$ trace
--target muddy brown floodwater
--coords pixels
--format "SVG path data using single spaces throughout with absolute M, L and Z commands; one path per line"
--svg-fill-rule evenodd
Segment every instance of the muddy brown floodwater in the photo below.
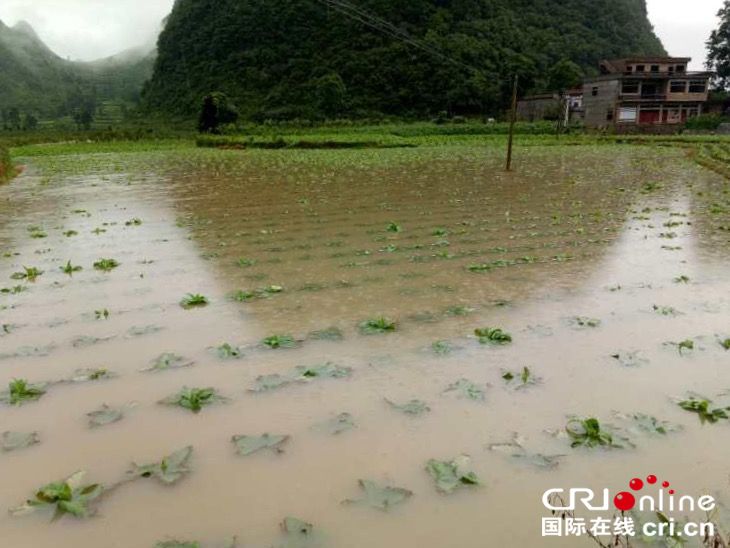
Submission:
M 0 408 L 0 431 L 37 432 L 40 443 L 0 454 L 0 544 L 4 547 L 136 548 L 175 538 L 220 547 L 235 535 L 241 546 L 300 546 L 281 532 L 278 524 L 289 515 L 313 524 L 316 545 L 343 548 L 397 547 L 592 546 L 590 540 L 541 539 L 542 492 L 554 486 L 626 489 L 629 479 L 654 474 L 688 494 L 728 496 L 729 421 L 703 425 L 674 401 L 694 391 L 720 404 L 730 386 L 730 354 L 719 343 L 730 336 L 729 196 L 726 180 L 692 163 L 679 149 L 608 147 L 535 147 L 521 151 L 517 171 L 502 173 L 500 152 L 473 148 L 377 151 L 239 152 L 198 151 L 29 159 L 27 172 L 0 191 L 0 384 L 20 378 L 36 383 L 69 379 L 79 369 L 103 367 L 115 375 L 109 379 L 51 384 L 39 400 Z M 149 464 L 190 444 L 189 473 L 172 486 L 144 478 L 117 486 L 97 501 L 95 516 L 85 520 L 68 516 L 52 523 L 50 509 L 14 517 L 3 511 L 21 504 L 45 484 L 85 469 L 87 482 L 115 485 L 133 463 Z M 634 444 L 621 449 L 571 448 L 563 429 L 572 415 L 594 418 Z M 450 461 L 465 454 L 481 484 L 439 494 L 425 467 L 430 459 Z M 387 512 L 341 501 L 360 498 L 359 478 L 412 491 L 414 495 Z M 200 413 L 157 403 L 185 387 L 213 387 L 230 401 L 204 407 Z M 290 435 L 282 447 L 239 456 L 232 435 Z M 87 414 L 105 405 L 124 408 L 122 420 L 90 429 Z M 510 345 L 480 344 L 473 330 L 498 326 L 513 336 Z M 156 372 L 141 372 L 163 353 L 174 353 L 192 366 Z M 383 316 L 397 322 L 394 332 L 364 335 L 358 325 Z M 666 435 L 643 429 L 631 416 L 641 413 L 666 422 Z M 295 347 L 270 349 L 260 341 L 273 335 L 291 335 Z M 418 416 L 393 407 L 417 398 L 430 408 Z M 179 302 L 188 293 L 205 295 L 208 306 L 184 309 Z M 339 377 L 318 376 L 316 366 L 330 362 L 341 367 Z M 34 281 L 10 278 L 32 266 L 44 272 Z M 120 264 L 106 273 L 92 267 L 102 257 Z M 69 275 L 61 270 L 68 261 L 84 268 Z M 464 378 L 472 391 L 447 390 Z M 695 348 L 678 351 L 677 342 L 689 339 Z M 535 381 L 520 387 L 524 367 Z M 227 342 L 237 355 L 217 349 Z

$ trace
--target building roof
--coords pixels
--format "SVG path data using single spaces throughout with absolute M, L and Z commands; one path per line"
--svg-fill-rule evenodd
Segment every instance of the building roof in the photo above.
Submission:
M 677 64 L 687 65 L 692 59 L 688 57 L 672 57 L 640 56 L 615 59 L 609 59 L 601 61 L 600 66 L 602 71 L 609 73 L 622 72 L 627 72 L 626 66 L 641 64 L 648 65 L 666 64 L 670 65 Z

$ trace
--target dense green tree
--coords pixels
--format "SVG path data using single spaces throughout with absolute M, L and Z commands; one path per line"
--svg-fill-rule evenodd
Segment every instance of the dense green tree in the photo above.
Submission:
M 720 89 L 730 89 L 730 0 L 725 0 L 723 6 L 719 11 L 717 15 L 720 20 L 718 28 L 713 31 L 707 43 L 707 48 L 708 52 L 706 64 L 708 70 L 715 72 L 715 84 Z
M 565 92 L 577 86 L 582 82 L 584 75 L 583 71 L 580 66 L 568 59 L 562 59 L 551 68 L 548 74 L 548 86 L 551 91 Z
M 520 93 L 549 90 L 552 71 L 562 87 L 571 79 L 576 65 L 583 73 L 596 73 L 599 59 L 629 55 L 660 55 L 665 53 L 647 18 L 645 0 L 341 0 L 391 23 L 397 30 L 387 35 L 347 16 L 318 0 L 178 0 L 160 37 L 154 73 L 142 96 L 145 109 L 192 117 L 200 108 L 199 98 L 213 88 L 227 93 L 240 109 L 243 118 L 257 120 L 301 117 L 319 119 L 339 116 L 360 117 L 384 115 L 424 117 L 439 113 L 496 115 L 509 103 L 513 75 L 520 75 Z M 406 33 L 422 47 L 415 47 L 393 37 L 392 33 Z
M 222 126 L 229 124 L 234 124 L 238 118 L 238 112 L 236 108 L 230 101 L 226 94 L 221 92 L 214 92 L 203 97 L 198 123 L 198 128 L 201 133 L 219 133 Z

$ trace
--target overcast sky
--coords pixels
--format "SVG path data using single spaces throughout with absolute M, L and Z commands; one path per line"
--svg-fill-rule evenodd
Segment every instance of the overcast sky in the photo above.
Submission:
M 174 0 L 0 0 L 0 20 L 11 25 L 21 19 L 29 22 L 48 45 L 59 55 L 76 59 L 90 60 L 111 55 L 128 48 L 152 42 L 157 34 L 161 20 L 170 12 Z M 722 0 L 648 0 L 650 18 L 670 54 L 693 57 L 695 69 L 701 68 L 705 57 L 704 43 L 715 25 L 715 15 L 722 4 Z

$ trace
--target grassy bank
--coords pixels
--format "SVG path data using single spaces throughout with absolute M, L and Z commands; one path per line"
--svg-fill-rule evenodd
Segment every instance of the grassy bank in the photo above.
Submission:
M 6 147 L 0 144 L 0 183 L 7 181 L 15 175 L 15 168 L 13 164 L 9 153 Z

